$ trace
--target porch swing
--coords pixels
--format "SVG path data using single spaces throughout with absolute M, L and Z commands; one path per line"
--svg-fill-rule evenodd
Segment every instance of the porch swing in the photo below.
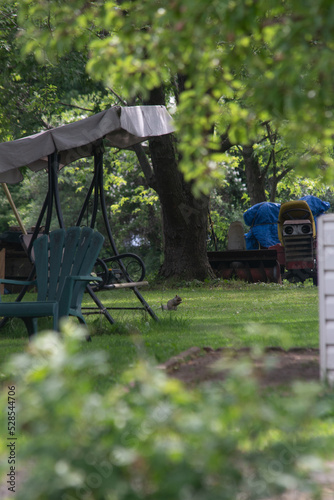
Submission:
M 101 209 L 105 228 L 113 255 L 105 259 L 97 258 L 96 271 L 103 281 L 87 284 L 87 290 L 95 305 L 91 307 L 83 308 L 84 314 L 103 314 L 112 325 L 115 321 L 108 311 L 114 309 L 140 309 L 146 311 L 155 321 L 159 319 L 139 291 L 138 287 L 149 284 L 143 280 L 145 273 L 145 265 L 136 254 L 119 254 L 108 219 L 105 198 L 103 176 L 103 156 L 105 147 L 115 147 L 121 149 L 136 148 L 139 143 L 154 137 L 172 133 L 173 129 L 171 118 L 164 106 L 137 106 L 125 107 L 115 106 L 88 118 L 10 142 L 0 144 L 0 182 L 5 186 L 19 182 L 24 179 L 20 167 L 27 166 L 33 171 L 47 169 L 48 179 L 48 187 L 45 199 L 33 233 L 28 236 L 22 224 L 21 230 L 27 253 L 31 255 L 32 245 L 38 236 L 45 216 L 44 234 L 49 234 L 53 209 L 55 209 L 59 227 L 65 228 L 58 190 L 58 176 L 61 169 L 77 159 L 92 156 L 94 160 L 94 170 L 91 182 L 75 225 L 80 226 L 92 199 L 92 210 L 90 228 L 94 228 L 99 206 Z M 119 288 L 128 288 L 132 290 L 141 305 L 137 307 L 105 307 L 97 295 L 98 290 L 112 290 Z M 15 301 L 21 301 L 28 288 L 24 286 Z M 134 274 L 134 265 L 136 265 L 136 274 Z

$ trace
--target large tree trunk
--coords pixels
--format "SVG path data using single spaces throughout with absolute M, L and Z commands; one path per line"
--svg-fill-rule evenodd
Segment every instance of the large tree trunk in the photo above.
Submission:
M 145 170 L 145 177 L 156 191 L 160 199 L 162 215 L 163 241 L 163 247 L 164 261 L 160 270 L 160 275 L 166 278 L 173 278 L 190 280 L 197 279 L 202 280 L 213 275 L 207 256 L 207 248 L 208 210 L 209 198 L 204 196 L 198 199 L 193 196 L 190 184 L 185 182 L 182 174 L 178 168 L 178 158 L 172 134 L 155 138 L 149 141 L 150 152 L 154 176 L 150 178 L 149 172 L 142 158 L 141 163 Z M 157 88 L 152 91 L 146 104 L 155 105 L 164 105 L 166 100 L 163 88 Z
M 162 208 L 162 218 L 164 253 L 164 261 L 160 270 L 160 275 L 167 278 L 180 278 L 189 280 L 196 279 L 202 280 L 213 275 L 207 256 L 207 223 L 209 198 L 203 196 L 198 200 L 191 194 L 191 186 L 185 182 L 183 176 L 178 169 L 172 136 L 163 136 L 150 141 L 151 158 L 156 180 L 156 188 Z
M 251 205 L 266 201 L 266 197 L 264 185 L 264 179 L 261 173 L 260 166 L 258 160 L 254 155 L 252 146 L 243 146 L 242 151 L 245 167 L 246 181 L 248 194 L 250 198 Z

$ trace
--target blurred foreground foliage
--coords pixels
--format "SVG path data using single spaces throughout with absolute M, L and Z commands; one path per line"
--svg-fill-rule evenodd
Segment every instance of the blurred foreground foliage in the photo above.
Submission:
M 101 391 L 99 381 L 110 377 L 110 364 L 104 352 L 82 351 L 83 332 L 68 323 L 63 328 L 63 339 L 52 332 L 46 332 L 30 344 L 27 352 L 11 358 L 6 368 L 0 406 L 7 408 L 8 385 L 15 385 L 17 396 L 17 470 L 28 469 L 23 487 L 17 491 L 15 498 L 27 500 L 72 500 L 197 499 L 210 500 L 239 498 L 259 499 L 290 488 L 312 491 L 311 470 L 321 466 L 320 456 L 332 453 L 334 440 L 329 430 L 333 414 L 329 392 L 325 397 L 324 388 L 317 384 L 295 385 L 289 395 L 282 397 L 277 393 L 267 394 L 260 391 L 251 374 L 248 363 L 238 363 L 225 383 L 190 391 L 179 382 L 166 376 L 146 359 L 124 374 L 122 382 Z M 8 471 L 6 440 L 0 446 L 3 478 Z M 7 434 L 7 412 L 2 412 L 0 419 L 3 436 Z

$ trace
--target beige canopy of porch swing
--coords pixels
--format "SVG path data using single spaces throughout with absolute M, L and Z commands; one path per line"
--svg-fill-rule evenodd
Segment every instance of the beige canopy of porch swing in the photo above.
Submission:
M 38 171 L 48 167 L 48 155 L 57 152 L 60 158 L 59 163 L 60 168 L 80 158 L 91 156 L 96 145 L 103 138 L 109 147 L 128 148 L 151 137 L 164 135 L 173 132 L 172 119 L 164 106 L 139 106 L 125 107 L 115 106 L 84 119 L 9 142 L 0 143 L 0 182 L 20 227 L 24 235 L 26 231 L 9 191 L 7 184 L 14 184 L 20 182 L 23 178 L 20 168 L 27 165 L 32 171 Z
M 57 152 L 59 156 L 59 164 L 60 168 L 80 158 L 91 156 L 97 143 L 103 139 L 108 146 L 120 148 L 128 148 L 155 136 L 160 136 L 173 132 L 172 119 L 164 106 L 137 106 L 125 107 L 115 106 L 84 119 L 12 141 L 0 144 L 0 183 L 14 184 L 21 181 L 23 177 L 20 167 L 27 166 L 33 171 L 37 171 L 47 167 L 48 163 L 48 155 Z

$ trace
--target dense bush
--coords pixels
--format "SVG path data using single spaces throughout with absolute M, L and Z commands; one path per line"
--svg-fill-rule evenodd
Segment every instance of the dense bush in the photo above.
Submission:
M 315 460 L 310 456 L 322 450 L 325 442 L 312 434 L 317 419 L 327 411 L 326 405 L 317 403 L 318 385 L 296 386 L 291 397 L 261 395 L 246 364 L 241 364 L 224 384 L 191 391 L 144 361 L 125 374 L 121 384 L 111 385 L 108 391 L 99 391 L 99 381 L 110 376 L 110 365 L 104 352 L 83 352 L 80 345 L 81 331 L 66 325 L 63 340 L 51 332 L 40 336 L 29 345 L 29 352 L 11 358 L 5 378 L 16 387 L 17 397 L 17 470 L 28 466 L 25 485 L 16 493 L 17 500 L 128 500 L 143 499 L 176 500 L 259 499 L 286 488 L 309 488 L 308 467 Z M 3 461 L 2 474 L 8 473 L 6 442 L 0 448 Z M 7 408 L 7 381 L 1 399 L 1 408 Z M 1 429 L 7 429 L 7 412 L 1 412 Z M 327 439 L 327 450 L 332 445 Z

